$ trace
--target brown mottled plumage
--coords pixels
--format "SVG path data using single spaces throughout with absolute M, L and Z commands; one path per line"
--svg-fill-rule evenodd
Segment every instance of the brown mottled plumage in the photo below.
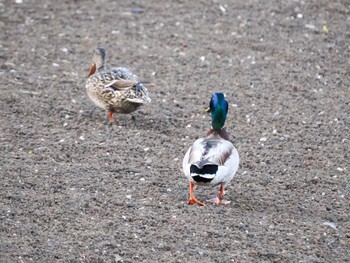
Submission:
M 142 105 L 146 103 L 150 103 L 151 99 L 149 98 L 147 88 L 142 83 L 138 81 L 138 77 L 127 69 L 122 67 L 105 69 L 105 50 L 102 48 L 96 48 L 93 52 L 92 62 L 86 84 L 87 93 L 91 100 L 98 106 L 108 111 L 110 121 L 113 121 L 113 113 L 130 113 L 138 109 Z

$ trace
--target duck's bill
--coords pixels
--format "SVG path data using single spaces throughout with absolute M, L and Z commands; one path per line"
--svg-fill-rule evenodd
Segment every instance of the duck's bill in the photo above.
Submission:
M 204 111 L 209 113 L 210 111 L 210 107 L 208 107 L 205 109 L 206 110 Z
M 89 77 L 95 73 L 96 71 L 96 67 L 95 63 L 93 63 L 90 68 L 88 75 L 88 77 Z

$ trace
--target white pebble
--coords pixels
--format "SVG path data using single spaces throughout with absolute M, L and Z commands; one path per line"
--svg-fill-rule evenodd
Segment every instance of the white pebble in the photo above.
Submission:
M 191 124 L 189 124 L 185 127 L 187 128 L 191 128 Z
M 149 149 L 150 148 L 144 148 L 144 150 L 146 153 Z
M 203 56 L 201 56 L 200 59 L 203 63 L 205 61 L 205 57 Z
M 336 224 L 332 222 L 324 222 L 323 225 L 329 226 L 334 229 L 336 229 Z
M 80 136 L 79 138 L 80 140 L 84 140 L 86 139 L 82 136 Z
M 306 23 L 305 28 L 312 30 L 315 30 L 316 28 L 317 27 L 311 24 L 307 24 Z
M 226 13 L 226 9 L 221 5 L 219 5 L 220 12 L 221 11 L 224 15 Z
M 303 19 L 303 14 L 299 13 L 297 14 L 297 18 L 301 19 L 302 17 Z
M 337 171 L 343 171 L 344 169 L 339 167 L 338 166 Z
M 61 66 L 60 65 L 56 63 L 52 63 L 52 66 L 57 67 Z
M 261 139 L 260 137 L 260 142 L 264 142 L 268 140 L 267 139 L 266 137 L 262 137 Z
M 133 197 L 130 195 L 126 195 L 127 200 L 128 199 L 131 199 Z

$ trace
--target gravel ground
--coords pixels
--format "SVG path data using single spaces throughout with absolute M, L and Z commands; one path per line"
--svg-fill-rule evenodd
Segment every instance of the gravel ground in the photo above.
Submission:
M 349 188 L 350 118 L 350 6 L 348 0 L 279 1 L 275 0 L 199 1 L 84 1 L 0 0 L 0 121 L 1 175 L 0 194 L 0 262 L 278 262 L 350 262 L 350 192 Z M 227 190 L 226 198 L 233 202 L 227 206 L 188 206 L 188 183 L 181 169 L 183 156 L 191 143 L 210 127 L 210 117 L 204 112 L 213 91 L 225 92 L 229 103 L 228 130 L 241 158 L 239 171 Z M 113 125 L 108 122 L 106 112 L 96 107 L 87 97 L 85 83 L 92 51 L 97 46 L 106 47 L 109 66 L 125 66 L 155 85 L 149 89 L 152 103 L 129 115 L 117 115 Z M 218 189 L 201 187 L 195 192 L 198 199 L 205 201 L 218 193 Z

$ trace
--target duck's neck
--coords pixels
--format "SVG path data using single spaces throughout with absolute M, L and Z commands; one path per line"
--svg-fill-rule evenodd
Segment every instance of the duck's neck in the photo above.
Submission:
M 96 70 L 99 71 L 104 70 L 105 68 L 105 57 L 103 55 L 99 54 L 94 54 L 93 59 L 93 64 L 95 64 Z
M 96 64 L 97 71 L 101 71 L 105 69 L 105 63 L 104 59 L 100 59 L 102 60 L 98 60 Z
M 229 135 L 227 131 L 226 132 L 226 128 L 222 128 L 219 130 L 215 130 L 217 129 L 210 128 L 207 133 L 206 136 L 214 135 L 216 134 L 220 136 L 222 138 L 226 140 L 229 140 Z

